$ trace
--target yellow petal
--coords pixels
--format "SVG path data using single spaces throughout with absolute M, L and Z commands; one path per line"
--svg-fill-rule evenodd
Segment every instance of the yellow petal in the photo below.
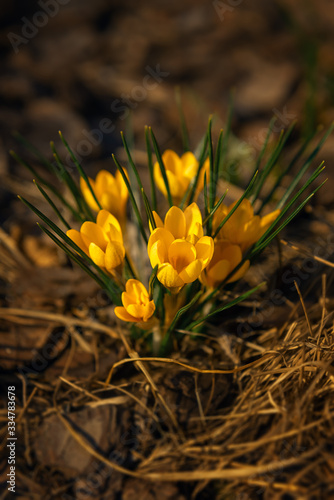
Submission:
M 196 203 L 193 203 L 185 209 L 184 214 L 186 222 L 186 235 L 195 234 L 199 238 L 203 236 L 202 220 L 202 216 L 199 208 Z
M 167 169 L 166 174 L 170 191 L 171 195 L 174 200 L 177 199 L 177 200 L 182 199 L 183 196 L 189 184 L 189 180 L 186 178 L 179 175 L 176 175 L 172 172 L 168 170 Z
M 151 302 L 150 300 L 146 306 L 145 306 L 144 310 L 143 321 L 146 321 L 154 314 L 155 310 L 155 305 L 153 299 Z
M 111 225 L 113 226 L 122 234 L 121 229 L 119 222 L 116 217 L 106 210 L 100 210 L 98 214 L 97 213 L 96 224 L 99 226 L 108 234 Z
M 210 287 L 215 288 L 226 278 L 230 271 L 230 264 L 228 260 L 221 260 L 211 267 L 206 269 L 207 282 Z
M 106 269 L 111 271 L 111 270 L 115 269 L 123 263 L 125 255 L 125 251 L 124 247 L 121 243 L 117 242 L 109 242 L 106 249 L 105 256 L 105 265 Z
M 159 215 L 154 211 L 153 210 L 153 215 L 155 222 L 157 228 L 163 228 L 164 226 L 163 222 Z
M 88 204 L 94 211 L 98 211 L 100 209 L 99 208 L 87 184 L 84 179 L 80 176 L 80 187 L 83 195 L 85 199 Z M 96 191 L 95 182 L 89 176 L 88 179 L 92 188 L 96 195 Z
M 229 283 L 236 281 L 243 277 L 247 271 L 250 265 L 250 261 L 248 259 L 240 268 L 240 269 L 236 271 L 236 273 L 232 275 L 228 282 Z
M 148 244 L 147 251 L 148 249 L 148 254 L 150 255 L 151 248 L 155 242 L 160 240 L 160 241 L 164 243 L 166 250 L 167 251 L 169 247 L 174 240 L 174 238 L 172 234 L 164 228 L 156 228 L 152 233 L 149 239 Z
M 168 252 L 166 246 L 163 241 L 159 240 L 152 245 L 152 246 L 150 250 L 149 257 L 152 268 L 154 268 L 157 264 L 160 265 L 168 261 Z
M 198 166 L 198 162 L 196 158 L 192 152 L 185 152 L 181 157 L 182 167 L 183 171 L 180 173 L 186 176 L 189 180 L 193 179 L 197 173 Z
M 96 193 L 99 198 L 100 199 L 103 193 L 107 191 L 114 194 L 115 196 L 119 195 L 116 184 L 115 177 L 108 171 L 103 169 L 99 171 L 96 177 Z
M 173 235 L 175 239 L 185 238 L 186 234 L 185 235 L 186 229 L 186 222 L 184 214 L 181 209 L 173 205 L 168 211 L 166 215 L 164 223 L 165 229 L 169 231 Z
M 90 243 L 93 242 L 98 246 L 104 251 L 105 251 L 108 241 L 107 235 L 100 226 L 90 221 L 85 221 L 81 227 L 80 232 L 83 240 L 85 244 L 89 247 Z
M 145 312 L 145 308 L 143 304 L 131 304 L 126 308 L 128 313 L 132 316 L 138 318 L 138 321 L 142 320 L 143 317 Z
M 120 319 L 124 321 L 131 322 L 138 322 L 138 319 L 130 315 L 124 307 L 123 307 L 117 306 L 119 307 L 115 307 L 114 311 L 116 316 Z
M 175 270 L 179 273 L 191 263 L 196 259 L 196 250 L 194 246 L 189 242 L 185 240 L 178 239 L 173 242 L 170 246 L 168 250 L 168 260 Z
M 276 220 L 280 213 L 281 212 L 280 209 L 278 209 L 262 217 L 261 220 L 260 227 L 261 225 L 261 232 L 260 236 L 262 236 L 264 233 L 275 220 Z
M 88 254 L 88 247 L 84 242 L 80 232 L 74 229 L 71 229 L 67 231 L 66 234 L 79 248 L 87 254 Z
M 176 175 L 181 171 L 182 171 L 182 163 L 180 157 L 172 150 L 167 149 L 164 153 L 163 152 L 162 158 L 166 171 L 169 171 Z
M 157 161 L 154 165 L 153 169 L 154 179 L 156 184 L 158 188 L 163 194 L 166 198 L 167 194 L 167 193 L 165 185 L 161 172 L 160 167 L 158 162 Z
M 126 283 L 126 293 L 130 296 L 132 296 L 135 300 L 136 301 L 140 301 L 143 294 L 148 300 L 148 293 L 145 287 L 139 280 L 133 279 L 129 279 Z
M 214 249 L 214 243 L 212 238 L 207 236 L 201 237 L 195 246 L 197 259 L 201 259 L 203 267 L 203 269 L 206 267 L 211 260 L 213 255 Z
M 176 271 L 171 264 L 167 263 L 165 263 L 160 266 L 158 270 L 157 277 L 160 282 L 167 288 L 172 289 L 178 288 L 183 286 L 184 284 L 183 280 L 181 279 Z
M 202 262 L 198 260 L 195 260 L 195 261 L 191 263 L 185 268 L 181 271 L 179 275 L 182 280 L 186 283 L 190 283 L 196 280 L 199 276 L 202 270 Z
M 101 250 L 101 248 L 94 243 L 89 244 L 89 254 L 94 263 L 100 267 L 105 267 L 105 252 Z
M 115 177 L 117 188 L 118 186 L 119 193 L 122 200 L 126 202 L 129 196 L 129 192 L 127 187 L 119 170 L 117 170 Z M 127 173 L 126 169 L 122 168 L 125 173 L 127 178 L 129 179 L 128 173 Z
M 227 260 L 230 264 L 230 271 L 240 263 L 242 259 L 242 253 L 241 249 L 239 245 L 234 245 L 227 241 L 220 240 L 215 243 L 214 256 L 213 254 L 212 263 L 215 263 L 221 260 Z

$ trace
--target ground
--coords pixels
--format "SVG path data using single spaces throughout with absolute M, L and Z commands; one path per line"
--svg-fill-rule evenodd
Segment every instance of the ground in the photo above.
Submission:
M 300 215 L 247 274 L 245 288 L 267 281 L 266 288 L 218 318 L 201 339 L 186 336 L 179 350 L 169 357 L 174 363 L 137 361 L 148 354 L 144 342 L 131 340 L 115 320 L 112 303 L 94 282 L 60 252 L 36 227 L 36 217 L 15 196 L 20 193 L 52 217 L 51 212 L 32 182 L 32 175 L 9 156 L 10 148 L 29 161 L 32 156 L 11 133 L 16 130 L 51 159 L 50 140 L 54 140 L 70 171 L 74 171 L 58 138 L 59 128 L 90 175 L 103 168 L 114 170 L 111 153 L 125 162 L 119 131 L 124 130 L 132 143 L 143 180 L 147 182 L 144 125 L 152 125 L 162 149 L 171 148 L 182 152 L 182 136 L 174 89 L 179 86 L 192 149 L 196 148 L 205 130 L 209 113 L 215 114 L 214 135 L 225 125 L 231 92 L 235 95 L 232 128 L 235 142 L 230 153 L 242 158 L 242 168 L 231 175 L 240 188 L 230 189 L 230 197 L 243 191 L 250 167 L 261 150 L 271 117 L 275 115 L 275 135 L 297 121 L 277 168 L 289 161 L 304 138 L 319 128 L 312 147 L 334 119 L 333 27 L 334 10 L 329 1 L 213 1 L 159 2 L 55 0 L 51 2 L 13 2 L 1 6 L 0 141 L 0 247 L 0 337 L 2 446 L 6 448 L 8 387 L 16 387 L 16 498 L 29 499 L 209 499 L 328 499 L 334 497 L 333 416 L 333 181 L 334 138 L 330 137 L 311 165 L 316 167 L 325 159 L 326 169 L 318 181 L 329 180 Z M 8 452 L 1 463 L 2 498 L 10 498 L 6 484 Z M 117 367 L 106 385 L 111 366 L 126 358 L 136 359 Z M 298 165 L 285 182 L 287 186 L 298 170 Z

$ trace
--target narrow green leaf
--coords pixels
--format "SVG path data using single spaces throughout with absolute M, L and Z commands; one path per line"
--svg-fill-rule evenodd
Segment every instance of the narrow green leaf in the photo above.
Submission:
M 80 213 L 87 215 L 89 219 L 94 220 L 93 214 L 90 208 L 78 187 L 71 175 L 68 172 L 64 166 L 60 158 L 53 142 L 51 140 L 50 144 L 53 155 L 57 163 L 59 170 L 59 177 L 68 187 L 71 193 Z
M 157 204 L 156 193 L 154 175 L 154 169 L 152 160 L 152 156 L 151 145 L 149 135 L 149 130 L 147 126 L 145 126 L 145 137 L 147 154 L 150 178 L 151 190 L 151 198 L 153 210 L 156 211 L 157 209 Z
M 295 165 L 306 149 L 308 145 L 315 135 L 317 133 L 315 132 L 306 139 L 291 160 L 287 167 L 281 172 L 276 181 L 274 185 L 268 194 L 264 199 L 259 209 L 255 214 L 260 215 L 263 209 L 272 199 L 276 190 L 280 186 L 283 179 L 291 170 L 294 165 Z
M 214 238 L 216 237 L 223 226 L 227 221 L 230 218 L 240 205 L 242 201 L 246 198 L 251 191 L 258 174 L 258 172 L 255 172 L 252 178 L 245 191 L 238 201 L 232 209 L 226 216 L 223 220 L 219 225 L 214 234 L 213 237 Z
M 59 135 L 61 139 L 61 140 L 68 151 L 72 160 L 78 171 L 81 177 L 83 177 L 83 178 L 87 185 L 95 201 L 100 209 L 102 209 L 102 208 L 99 202 L 93 189 L 92 188 L 90 183 L 88 177 L 80 164 L 76 158 L 70 147 L 64 137 L 61 131 L 59 131 Z
M 73 252 L 53 233 L 41 224 L 37 223 L 38 227 L 46 234 L 74 261 L 91 277 L 104 289 L 104 284 L 101 280 L 83 261 L 78 258 L 78 255 Z
M 154 218 L 148 199 L 144 191 L 144 188 L 142 188 L 141 191 L 143 199 L 146 212 L 148 220 L 150 223 L 152 229 L 153 231 L 156 227 L 156 224 Z
M 17 197 L 29 208 L 47 225 L 67 244 L 77 252 L 84 260 L 88 261 L 90 265 L 95 268 L 103 280 L 110 281 L 110 277 L 99 268 L 82 249 L 75 244 L 54 222 L 41 212 L 33 205 L 24 198 L 20 196 Z M 117 288 L 115 284 L 116 290 Z
M 149 299 L 152 300 L 153 294 L 153 289 L 157 274 L 159 265 L 157 264 L 154 268 L 151 274 L 149 282 Z
M 144 189 L 143 188 L 142 182 L 136 166 L 132 158 L 127 142 L 122 131 L 120 132 L 124 148 L 126 152 L 129 163 L 134 173 L 140 190 Z
M 253 288 L 230 302 L 210 313 L 204 317 L 195 321 L 189 325 L 187 329 L 191 330 L 195 327 L 204 322 L 209 318 L 213 317 L 215 315 L 224 311 L 241 302 L 247 298 L 265 284 L 265 282 L 262 282 L 262 283 Z
M 68 208 L 76 219 L 82 222 L 84 221 L 78 211 L 73 208 L 64 198 L 60 192 L 50 183 L 43 178 L 38 173 L 29 163 L 25 161 L 20 157 L 11 149 L 10 153 L 13 158 L 19 163 L 21 164 L 30 171 L 34 178 L 41 184 L 46 187 L 59 199 L 62 204 Z
M 275 165 L 282 150 L 285 144 L 292 132 L 295 126 L 295 122 L 293 122 L 288 129 L 284 135 L 283 130 L 277 144 L 261 172 L 259 173 L 258 181 L 254 187 L 254 191 L 252 194 L 253 205 L 259 196 L 263 186 L 265 182 L 272 170 Z
M 268 246 L 269 244 L 275 236 L 279 234 L 284 227 L 297 215 L 310 200 L 319 189 L 326 183 L 327 179 L 322 183 L 315 189 L 313 191 L 297 208 L 293 213 L 288 216 L 284 222 L 266 239 L 264 240 L 262 244 L 256 246 L 255 251 L 256 249 L 256 254 L 261 250 Z
M 270 121 L 265 139 L 259 155 L 256 162 L 254 169 L 253 176 L 256 171 L 259 171 L 261 162 L 267 148 L 268 143 L 272 132 L 273 126 L 276 120 L 276 116 L 274 116 Z
M 204 164 L 206 160 L 207 156 L 208 137 L 208 133 L 206 132 L 203 142 L 203 146 L 199 157 L 199 161 L 198 168 L 194 182 L 190 184 L 186 194 L 182 201 L 180 207 L 183 208 L 183 206 L 189 194 L 189 206 L 194 200 L 195 196 L 201 171 Z
M 276 208 L 281 208 L 286 202 L 301 179 L 308 169 L 312 162 L 314 158 L 318 153 L 324 143 L 332 132 L 334 128 L 334 122 L 328 130 L 324 136 L 319 142 L 318 144 L 308 157 L 304 165 L 294 177 L 291 182 L 289 186 L 279 203 L 278 203 Z
M 203 294 L 203 290 L 200 290 L 187 305 L 178 310 L 173 319 L 165 335 L 169 335 L 174 330 L 177 323 L 184 314 L 193 306 L 194 306 L 199 299 Z
M 114 154 L 112 156 L 116 166 L 120 172 L 128 190 L 130 198 L 138 223 L 140 231 L 143 237 L 146 244 L 148 243 L 148 239 L 145 231 L 143 222 L 135 197 L 128 179 L 122 167 L 119 163 Z
M 204 174 L 204 208 L 205 218 L 207 218 L 209 214 L 208 197 L 207 180 L 206 171 Z M 208 236 L 212 234 L 208 232 Z M 209 228 L 208 229 L 209 231 Z
M 41 193 L 46 200 L 54 211 L 60 220 L 65 226 L 67 229 L 71 229 L 71 227 L 68 223 L 64 218 L 56 206 L 48 195 L 42 187 L 38 184 L 36 180 L 33 180 L 34 183 Z
M 173 206 L 173 200 L 171 195 L 170 188 L 169 184 L 165 167 L 162 158 L 157 141 L 151 127 L 149 127 L 150 132 L 154 149 L 160 169 L 163 178 L 167 193 L 167 197 L 170 207 Z
M 262 245 L 263 241 L 269 236 L 271 232 L 278 223 L 284 216 L 285 214 L 292 206 L 308 187 L 320 174 L 324 170 L 323 161 L 320 165 L 312 175 L 305 183 L 302 187 L 293 197 L 290 201 L 282 210 L 277 218 L 270 226 L 254 246 L 254 249 Z
M 220 206 L 221 204 L 224 200 L 228 192 L 228 188 L 223 194 L 219 200 L 214 207 L 212 211 L 208 215 L 203 222 L 203 225 L 204 227 L 213 216 Z

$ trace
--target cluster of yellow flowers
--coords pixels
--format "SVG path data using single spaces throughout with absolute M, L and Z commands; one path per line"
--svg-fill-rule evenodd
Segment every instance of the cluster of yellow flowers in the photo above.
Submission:
M 265 232 L 278 215 L 279 210 L 262 217 L 255 215 L 252 205 L 246 198 L 245 198 L 219 231 L 219 225 L 234 207 L 235 203 L 229 206 L 222 203 L 216 211 L 212 219 L 213 234 L 217 233 L 214 239 L 204 234 L 202 216 L 198 205 L 194 202 L 182 210 L 177 206 L 172 206 L 167 212 L 163 221 L 157 213 L 153 213 L 156 228 L 152 228 L 147 247 L 148 255 L 152 268 L 157 267 L 157 280 L 173 294 L 177 294 L 184 286 L 198 279 L 207 289 L 215 289 L 230 275 L 229 282 L 235 281 L 243 277 L 249 266 L 248 260 L 232 275 L 233 270 L 240 264 L 245 253 Z M 84 222 L 79 231 L 70 228 L 66 235 L 92 259 L 94 263 L 115 278 L 120 279 L 126 253 L 123 240 L 122 228 L 124 229 L 128 191 L 123 179 L 118 172 L 115 177 L 103 169 L 98 174 L 95 180 L 89 179 L 90 185 L 102 209 L 100 210 L 86 182 L 81 178 L 81 189 L 86 201 L 93 210 L 98 211 L 96 222 Z M 196 175 L 198 168 L 198 162 L 193 154 L 188 152 L 179 157 L 174 151 L 167 150 L 162 156 L 172 197 L 175 203 L 179 203 Z M 147 322 L 155 313 L 155 304 L 144 285 L 136 279 L 129 279 L 122 294 L 122 307 L 115 307 L 115 313 L 120 319 L 130 322 Z M 167 197 L 166 187 L 158 163 L 154 164 L 154 176 L 157 187 Z M 195 196 L 203 189 L 204 175 L 209 175 L 209 160 L 206 160 L 201 170 L 196 189 Z

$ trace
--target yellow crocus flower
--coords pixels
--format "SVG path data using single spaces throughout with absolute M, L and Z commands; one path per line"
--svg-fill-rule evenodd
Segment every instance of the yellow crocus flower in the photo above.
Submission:
M 139 281 L 135 279 L 129 279 L 126 283 L 126 291 L 122 293 L 122 301 L 123 307 L 120 306 L 115 308 L 114 312 L 119 319 L 129 322 L 147 322 L 155 312 L 155 305 L 153 300 L 150 300 L 148 292 L 143 284 Z
M 119 171 L 117 171 L 114 177 L 108 170 L 102 170 L 98 172 L 95 180 L 88 178 L 96 197 L 103 209 L 107 210 L 115 216 L 118 220 L 122 222 L 125 220 L 126 210 L 126 205 L 129 194 L 125 183 Z M 84 197 L 89 206 L 95 211 L 99 211 L 99 208 L 89 188 L 84 179 L 80 176 L 80 187 Z
M 201 273 L 200 280 L 204 285 L 210 288 L 217 288 L 242 260 L 242 252 L 240 246 L 232 244 L 227 241 L 220 240 L 215 241 L 213 257 L 205 270 Z M 243 277 L 249 267 L 249 261 L 247 260 L 231 277 L 227 282 L 230 283 L 238 280 Z
M 158 266 L 157 278 L 161 283 L 173 293 L 178 293 L 183 286 L 196 280 L 212 258 L 214 246 L 213 239 L 207 236 L 203 236 L 202 215 L 196 203 L 193 203 L 183 211 L 179 208 L 175 206 L 171 207 L 167 213 L 163 222 L 157 214 L 153 212 L 157 228 L 152 233 L 149 239 L 148 246 L 148 253 L 152 267 Z
M 193 153 L 187 152 L 180 157 L 173 150 L 167 150 L 162 154 L 162 159 L 165 167 L 171 195 L 175 204 L 179 204 L 188 188 L 191 181 L 195 179 L 197 172 L 199 163 Z M 167 193 L 165 185 L 158 162 L 154 163 L 154 176 L 156 184 L 160 191 L 167 197 Z M 209 170 L 209 159 L 207 159 L 201 169 L 195 195 L 195 200 L 203 188 L 204 182 L 204 173 L 206 172 L 208 182 Z
M 243 253 L 245 251 L 251 246 L 263 235 L 275 219 L 279 216 L 280 210 L 276 210 L 262 217 L 254 214 L 253 207 L 248 199 L 243 199 L 240 205 L 224 225 L 217 235 L 217 239 L 223 239 L 240 246 Z M 213 217 L 213 229 L 214 233 L 222 221 L 235 205 L 237 201 L 228 206 L 222 203 L 216 212 Z
M 89 221 L 84 222 L 79 231 L 72 229 L 68 230 L 66 234 L 76 244 L 92 259 L 95 264 L 113 274 L 119 273 L 124 263 L 125 251 L 121 227 L 116 217 L 106 210 L 100 210 L 97 215 L 96 223 Z

